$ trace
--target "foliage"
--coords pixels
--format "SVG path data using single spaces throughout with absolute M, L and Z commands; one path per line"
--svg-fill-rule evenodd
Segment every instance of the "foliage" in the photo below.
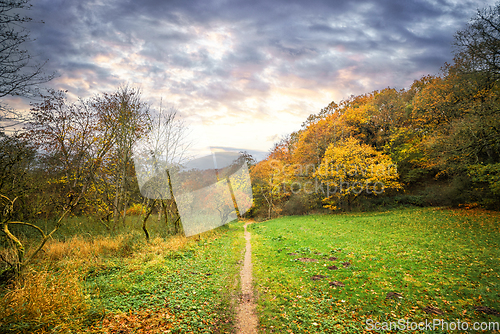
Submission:
M 139 216 L 137 215 L 144 215 L 146 212 L 146 208 L 143 204 L 137 203 L 133 204 L 127 209 L 126 215 L 128 216 L 131 215 Z
M 478 164 L 469 166 L 468 171 L 469 175 L 474 183 L 476 192 L 478 192 L 478 196 L 477 200 L 487 207 L 498 208 L 498 204 L 500 203 L 500 162 L 495 164 Z
M 351 137 L 338 143 L 332 143 L 327 150 L 322 162 L 314 175 L 327 187 L 325 200 L 325 207 L 335 210 L 341 208 L 341 203 L 346 202 L 347 209 L 350 210 L 353 202 L 359 196 L 380 194 L 387 189 L 400 189 L 401 185 L 398 181 L 398 175 L 394 165 L 390 157 L 382 153 L 377 151 L 368 145 L 360 143 L 357 139 Z
M 114 137 L 112 143 L 112 151 L 107 160 L 107 174 L 99 179 L 102 184 L 105 191 L 113 191 L 115 194 L 107 194 L 108 198 L 112 198 L 113 202 L 107 204 L 113 208 L 113 225 L 116 226 L 120 218 L 120 213 L 126 214 L 126 207 L 131 199 L 132 185 L 136 183 L 134 181 L 135 175 L 134 166 L 132 158 L 132 149 L 137 141 L 144 135 L 149 128 L 149 105 L 141 100 L 141 90 L 127 86 L 121 86 L 117 91 L 112 94 L 103 94 L 93 99 L 92 105 L 102 125 L 107 129 L 113 129 L 114 133 Z M 124 219 L 124 215 L 121 215 L 121 219 Z
M 252 167 L 250 174 L 252 179 L 252 183 L 254 202 L 257 206 L 263 207 L 263 206 L 267 207 L 267 217 L 270 218 L 273 214 L 277 214 L 281 211 L 280 204 L 289 194 L 287 189 L 283 187 L 283 184 L 286 180 L 286 174 L 284 170 L 285 165 L 282 161 L 269 158 Z

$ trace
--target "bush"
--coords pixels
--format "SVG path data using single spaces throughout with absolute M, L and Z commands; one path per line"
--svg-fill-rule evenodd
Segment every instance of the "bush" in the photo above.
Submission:
M 137 203 L 135 204 L 134 204 L 126 210 L 126 215 L 135 215 L 139 216 L 140 215 L 144 215 L 146 212 L 146 207 L 141 204 Z

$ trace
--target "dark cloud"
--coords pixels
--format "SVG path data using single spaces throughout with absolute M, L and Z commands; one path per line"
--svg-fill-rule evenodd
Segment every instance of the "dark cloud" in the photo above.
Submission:
M 42 26 L 37 26 L 33 33 L 37 39 L 35 48 L 42 57 L 53 59 L 55 69 L 66 56 L 85 56 L 90 57 L 107 52 L 103 42 L 110 42 L 124 47 L 129 44 L 144 42 L 139 54 L 157 61 L 165 61 L 167 66 L 202 67 L 212 75 L 217 75 L 216 66 L 203 50 L 187 55 L 183 48 L 199 38 L 197 30 L 209 29 L 218 25 L 228 25 L 232 27 L 238 44 L 229 56 L 224 58 L 224 67 L 240 67 L 250 63 L 259 63 L 265 59 L 263 52 L 269 54 L 275 61 L 289 63 L 288 70 L 294 70 L 295 63 L 302 58 L 323 58 L 334 46 L 341 46 L 348 52 L 367 54 L 374 50 L 391 52 L 395 48 L 437 48 L 442 62 L 451 59 L 449 46 L 454 32 L 473 12 L 476 6 L 473 2 L 456 4 L 445 1 L 381 1 L 256 1 L 169 1 L 157 0 L 135 1 L 58 1 L 46 0 L 35 3 L 33 14 L 47 22 Z M 416 64 L 421 69 L 435 67 L 433 62 Z M 335 61 L 334 66 L 344 63 Z
M 444 63 L 452 61 L 452 37 L 484 3 L 472 1 L 424 0 L 370 0 L 359 1 L 333 0 L 260 0 L 256 1 L 200 0 L 191 1 L 179 0 L 36 0 L 29 15 L 36 20 L 29 26 L 34 40 L 28 47 L 42 60 L 48 59 L 47 72 L 58 71 L 60 77 L 52 83 L 85 95 L 91 95 L 123 82 L 140 83 L 144 92 L 175 98 L 187 110 L 204 108 L 218 114 L 223 108 L 228 114 L 247 113 L 246 99 L 264 101 L 254 106 L 256 115 L 262 115 L 263 105 L 274 91 L 284 88 L 294 90 L 306 89 L 312 93 L 330 90 L 340 98 L 390 86 L 398 88 L 405 87 L 424 73 L 435 74 Z M 304 117 L 319 110 L 304 110 Z M 269 104 L 265 113 L 273 113 Z M 294 102 L 289 106 L 301 105 Z

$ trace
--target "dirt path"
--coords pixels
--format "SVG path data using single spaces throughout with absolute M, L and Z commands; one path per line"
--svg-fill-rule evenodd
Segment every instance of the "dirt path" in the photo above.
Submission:
M 244 227 L 245 229 L 244 236 L 246 240 L 246 246 L 243 266 L 240 273 L 241 279 L 241 286 L 242 292 L 239 306 L 238 306 L 236 319 L 237 323 L 237 333 L 245 334 L 250 333 L 257 333 L 258 320 L 255 312 L 256 306 L 254 302 L 252 279 L 251 245 L 250 240 L 252 235 L 247 230 L 248 223 L 245 223 Z

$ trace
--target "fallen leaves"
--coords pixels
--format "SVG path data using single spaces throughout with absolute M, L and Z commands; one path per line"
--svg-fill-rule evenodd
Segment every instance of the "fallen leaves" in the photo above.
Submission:
M 329 282 L 330 287 L 331 286 L 340 287 L 344 287 L 345 285 L 344 283 L 337 281 L 331 281 L 333 282 Z
M 102 322 L 102 327 L 98 328 L 92 328 L 91 331 L 109 334 L 127 333 L 132 332 L 142 334 L 165 332 L 172 328 L 172 321 L 174 317 L 169 309 L 153 310 L 146 309 L 142 310 L 137 310 L 133 312 L 113 314 L 108 314 Z
M 400 293 L 394 292 L 389 292 L 388 294 L 387 292 L 386 299 L 398 299 L 396 298 L 402 299 L 403 297 L 404 296 Z
M 423 310 L 425 313 L 430 314 L 440 315 L 444 314 L 444 312 L 438 308 L 429 305 L 429 306 L 424 307 Z

